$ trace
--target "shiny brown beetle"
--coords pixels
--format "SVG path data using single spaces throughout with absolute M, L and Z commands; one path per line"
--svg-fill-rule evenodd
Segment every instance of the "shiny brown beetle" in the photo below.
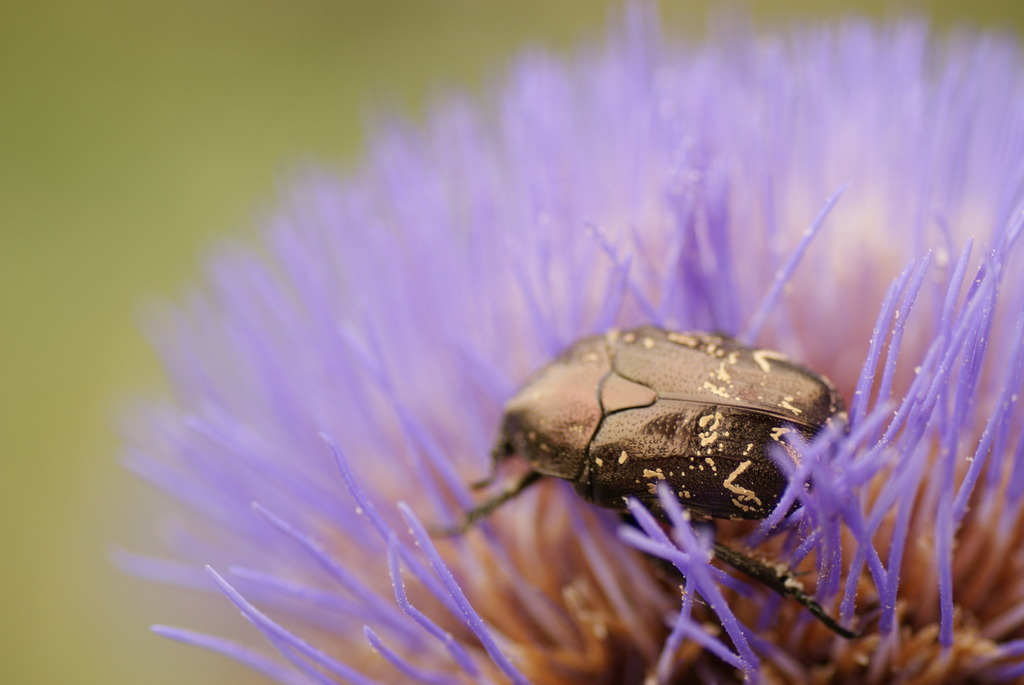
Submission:
M 807 440 L 844 415 L 841 399 L 830 381 L 773 351 L 748 347 L 729 337 L 707 333 L 678 333 L 647 326 L 624 332 L 614 331 L 578 341 L 543 368 L 506 403 L 500 436 L 493 453 L 494 465 L 491 476 L 474 487 L 490 484 L 501 461 L 517 455 L 533 469 L 505 491 L 469 512 L 463 523 L 449 532 L 462 531 L 545 475 L 570 481 L 581 497 L 600 506 L 623 510 L 629 497 L 636 498 L 656 514 L 662 513 L 656 487 L 664 481 L 695 518 L 764 519 L 775 509 L 789 482 L 772 455 L 773 446 L 798 464 L 800 455 L 785 436 L 794 433 Z M 715 556 L 784 595 L 798 600 L 834 631 L 848 638 L 856 635 L 835 623 L 790 574 L 716 542 Z

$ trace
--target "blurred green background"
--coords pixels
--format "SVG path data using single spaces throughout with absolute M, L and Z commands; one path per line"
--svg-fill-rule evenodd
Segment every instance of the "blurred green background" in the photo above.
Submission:
M 204 601 L 117 574 L 106 559 L 113 544 L 139 542 L 153 529 L 152 492 L 119 469 L 114 421 L 117 407 L 135 392 L 160 392 L 160 369 L 137 329 L 138 313 L 148 302 L 173 298 L 197 278 L 204 247 L 221 236 L 251 235 L 294 170 L 311 163 L 338 168 L 357 165 L 368 116 L 383 107 L 416 119 L 425 102 L 449 86 L 472 91 L 500 74 L 521 45 L 540 44 L 561 51 L 602 34 L 609 9 L 601 0 L 436 1 L 220 0 L 42 2 L 0 1 L 0 444 L 0 526 L 4 552 L 0 569 L 0 678 L 7 683 L 181 683 L 262 682 L 220 658 L 155 637 L 146 628 L 152 621 L 184 625 Z M 944 27 L 957 22 L 1019 31 L 1024 15 L 1005 2 L 912 4 Z M 857 12 L 880 16 L 894 3 L 775 2 L 749 5 L 759 21 Z M 662 3 L 666 21 L 678 31 L 700 35 L 710 2 Z

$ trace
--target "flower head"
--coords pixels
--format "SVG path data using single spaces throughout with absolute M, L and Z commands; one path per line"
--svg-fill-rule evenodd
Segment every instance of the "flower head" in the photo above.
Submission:
M 1024 60 L 1012 41 L 968 34 L 939 39 L 921 22 L 883 28 L 859 21 L 771 36 L 733 35 L 698 46 L 662 41 L 652 14 L 634 7 L 604 47 L 567 61 L 532 53 L 519 61 L 496 97 L 485 103 L 443 101 L 422 132 L 392 128 L 377 134 L 361 172 L 341 182 L 324 176 L 301 182 L 259 246 L 227 248 L 210 262 L 208 287 L 152 332 L 175 390 L 172 403 L 145 408 L 134 424 L 128 464 L 181 501 L 180 523 L 166 539 L 173 561 L 125 555 L 122 563 L 138 573 L 223 594 L 270 642 L 268 651 L 182 629 L 159 627 L 161 633 L 227 653 L 283 683 L 453 682 L 594 683 L 756 680 L 775 682 L 885 682 L 896 671 L 907 683 L 1013 679 L 1024 674 L 1024 444 L 1019 400 L 1024 344 L 1024 274 L 1019 243 L 1024 203 Z M 584 335 L 641 324 L 723 332 L 785 353 L 832 379 L 847 402 L 849 421 L 804 444 L 777 512 L 764 521 L 695 525 L 672 492 L 660 491 L 667 528 L 633 503 L 634 527 L 580 499 L 568 483 L 547 478 L 461 537 L 437 538 L 431 527 L 456 521 L 480 499 L 467 485 L 485 475 L 503 404 L 533 371 Z M 795 571 L 826 610 L 863 633 L 851 641 L 836 636 L 799 606 L 711 561 L 711 536 L 741 544 Z M 664 561 L 682 572 L 670 579 Z

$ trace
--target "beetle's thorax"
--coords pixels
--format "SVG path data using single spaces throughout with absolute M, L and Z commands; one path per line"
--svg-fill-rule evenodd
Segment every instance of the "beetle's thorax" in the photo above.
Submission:
M 502 438 L 513 452 L 528 461 L 533 468 L 542 474 L 577 482 L 582 478 L 589 444 L 603 417 L 598 399 L 599 387 L 610 369 L 610 358 L 602 337 L 592 337 L 578 342 L 537 373 L 506 405 L 502 429 Z

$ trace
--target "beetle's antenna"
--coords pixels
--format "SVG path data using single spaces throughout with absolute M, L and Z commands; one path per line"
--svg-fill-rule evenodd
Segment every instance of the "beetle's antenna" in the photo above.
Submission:
M 801 584 L 792 573 L 782 567 L 772 566 L 731 548 L 716 540 L 714 544 L 714 554 L 720 560 L 753 579 L 762 583 L 784 597 L 793 598 L 807 609 L 826 626 L 839 635 L 847 639 L 854 639 L 860 637 L 861 633 L 852 631 L 841 626 L 809 595 L 803 591 Z
M 544 476 L 538 472 L 530 471 L 517 481 L 508 486 L 504 491 L 480 504 L 467 512 L 461 522 L 452 525 L 437 528 L 433 531 L 435 535 L 448 537 L 462 534 L 503 504 L 517 496 L 534 483 Z M 493 474 L 487 480 L 493 480 Z

